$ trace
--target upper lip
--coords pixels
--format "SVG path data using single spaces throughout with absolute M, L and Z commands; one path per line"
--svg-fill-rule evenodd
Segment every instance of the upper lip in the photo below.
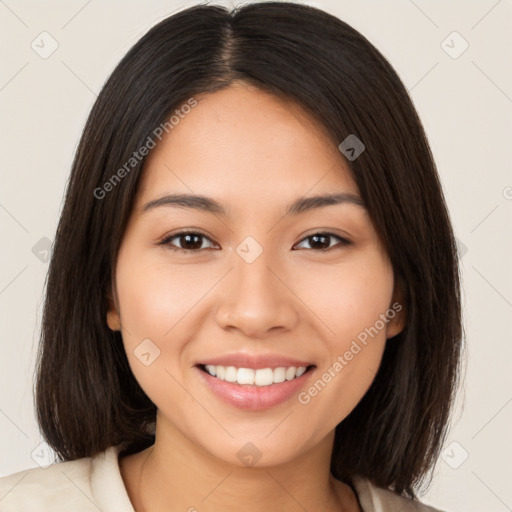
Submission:
M 249 368 L 256 369 L 285 367 L 308 367 L 314 363 L 275 354 L 270 354 L 252 355 L 245 353 L 232 353 L 202 360 L 197 365 L 232 366 L 239 368 Z

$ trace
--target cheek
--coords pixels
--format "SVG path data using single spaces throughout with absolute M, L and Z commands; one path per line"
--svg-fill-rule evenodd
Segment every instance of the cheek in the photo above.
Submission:
M 332 349 L 342 350 L 362 332 L 373 326 L 390 307 L 393 291 L 393 271 L 385 255 L 376 250 L 367 250 L 354 253 L 342 263 L 334 266 L 320 265 L 313 270 L 301 272 L 303 277 L 297 280 L 297 293 L 322 322 L 322 329 Z M 385 336 L 385 329 L 380 321 L 378 325 Z
M 172 376 L 176 375 L 181 380 L 175 369 L 177 362 L 190 334 L 184 331 L 187 316 L 192 304 L 196 302 L 199 291 L 195 290 L 189 274 L 178 269 L 167 267 L 150 255 L 145 255 L 140 251 L 126 248 L 125 252 L 120 252 L 117 267 L 117 287 L 120 304 L 121 319 L 123 327 L 122 336 L 124 346 L 132 373 L 144 391 L 158 407 L 168 399 L 168 395 L 180 396 L 180 390 Z
M 177 329 L 184 325 L 182 321 L 204 293 L 204 279 L 195 278 L 190 268 L 166 265 L 156 258 L 142 256 L 138 257 L 133 252 L 134 256 L 119 257 L 117 277 L 119 298 L 121 303 L 122 322 L 133 337 L 146 337 L 164 340 L 172 338 Z
M 299 404 L 310 412 L 310 417 L 325 418 L 324 429 L 333 428 L 349 414 L 362 398 L 370 386 L 379 368 L 386 342 L 386 324 L 383 320 L 391 305 L 393 286 L 393 271 L 387 260 L 377 252 L 360 255 L 345 266 L 340 266 L 335 273 L 331 267 L 325 273 L 315 272 L 315 283 L 309 282 L 308 305 L 322 321 L 326 350 L 315 379 L 311 384 L 298 398 Z M 306 297 L 306 288 L 302 292 Z
M 158 405 L 170 393 L 180 397 L 181 390 L 172 377 L 183 380 L 181 362 L 186 359 L 185 354 L 189 341 L 197 337 L 198 323 L 196 316 L 201 309 L 201 299 L 217 280 L 207 265 L 203 265 L 200 273 L 190 265 L 171 265 L 165 261 L 165 256 L 157 250 L 147 253 L 126 247 L 125 251 L 120 253 L 117 266 L 117 284 L 123 329 L 123 343 L 131 369 L 136 379 L 154 403 Z

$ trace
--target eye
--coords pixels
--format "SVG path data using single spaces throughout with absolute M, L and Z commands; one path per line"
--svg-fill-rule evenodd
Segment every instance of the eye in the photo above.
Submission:
M 157 244 L 167 246 L 172 250 L 182 252 L 198 252 L 202 247 L 202 240 L 211 240 L 203 234 L 198 232 L 181 232 L 167 237 Z M 180 239 L 180 243 L 181 247 L 177 247 L 170 242 L 175 239 Z
M 325 252 L 331 249 L 333 246 L 330 245 L 329 241 L 333 239 L 337 239 L 341 242 L 337 245 L 343 246 L 347 246 L 353 243 L 347 239 L 341 237 L 332 233 L 323 232 L 314 234 L 306 237 L 300 243 L 295 246 L 296 247 L 303 243 L 304 241 L 308 241 L 310 247 L 313 246 L 312 249 L 316 251 Z
M 193 252 L 198 252 L 203 249 L 202 245 L 202 241 L 207 240 L 211 242 L 211 239 L 199 232 L 184 231 L 184 232 L 174 234 L 163 239 L 158 245 L 167 246 L 170 250 L 188 253 Z M 320 252 L 326 252 L 334 247 L 329 242 L 336 238 L 340 243 L 333 245 L 347 246 L 352 244 L 352 242 L 335 234 L 326 232 L 322 232 L 307 236 L 298 244 L 293 247 L 297 247 L 307 241 L 312 250 Z M 179 247 L 171 242 L 175 239 L 180 240 Z

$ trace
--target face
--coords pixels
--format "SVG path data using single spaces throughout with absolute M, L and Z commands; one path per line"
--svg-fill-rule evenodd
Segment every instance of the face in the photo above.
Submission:
M 361 400 L 377 372 L 387 340 L 403 328 L 394 290 L 393 270 L 363 204 L 358 204 L 359 192 L 339 151 L 324 131 L 299 108 L 241 82 L 219 92 L 196 97 L 198 104 L 174 126 L 147 158 L 134 207 L 122 241 L 115 272 L 117 300 L 108 313 L 108 327 L 121 330 L 126 353 L 135 378 L 158 409 L 158 421 L 222 461 L 242 466 L 244 450 L 250 455 L 261 454 L 259 465 L 284 463 L 306 453 L 324 440 Z M 161 198 L 173 194 L 205 196 L 219 204 L 217 209 L 193 207 Z M 288 213 L 288 206 L 301 199 L 341 193 L 346 201 L 318 206 L 310 201 Z

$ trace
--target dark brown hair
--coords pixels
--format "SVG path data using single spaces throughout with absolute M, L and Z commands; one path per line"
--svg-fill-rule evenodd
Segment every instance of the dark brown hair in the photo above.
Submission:
M 397 282 L 401 286 L 407 321 L 403 331 L 387 343 L 378 375 L 358 405 L 336 428 L 331 467 L 334 477 L 345 481 L 355 474 L 363 475 L 377 485 L 416 498 L 416 488 L 434 467 L 446 434 L 459 377 L 463 335 L 457 250 L 440 182 L 424 130 L 407 91 L 391 65 L 364 36 L 339 19 L 314 7 L 286 2 L 266 2 L 243 5 L 230 11 L 221 6 L 199 5 L 180 11 L 157 24 L 132 47 L 107 80 L 91 111 L 76 152 L 56 235 L 48 274 L 35 391 L 37 418 L 44 437 L 62 462 L 93 455 L 121 442 L 131 454 L 152 444 L 156 408 L 138 384 L 129 367 L 120 332 L 111 331 L 106 324 L 108 299 L 119 246 L 132 208 L 145 159 L 138 161 L 102 199 L 95 192 L 111 179 L 176 108 L 195 95 L 217 91 L 240 79 L 271 93 L 295 101 L 326 128 L 336 146 L 352 133 L 364 142 L 365 150 L 356 160 L 346 160 L 372 221 L 388 252 Z

